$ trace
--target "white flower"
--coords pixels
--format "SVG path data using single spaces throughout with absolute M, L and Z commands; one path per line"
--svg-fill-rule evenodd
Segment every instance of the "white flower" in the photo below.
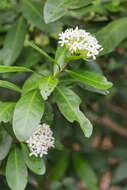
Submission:
M 58 42 L 61 46 L 65 46 L 69 49 L 71 53 L 82 55 L 85 57 L 83 58 L 91 58 L 96 59 L 96 57 L 102 49 L 98 42 L 96 38 L 94 37 L 89 33 L 82 29 L 78 29 L 78 27 L 77 27 L 74 29 L 72 28 L 65 30 L 65 32 L 60 33 L 59 36 L 59 42 Z
M 33 134 L 26 142 L 27 143 L 30 150 L 30 152 L 29 156 L 32 156 L 33 155 L 37 157 L 42 157 L 48 153 L 48 149 L 52 147 L 54 147 L 54 143 L 55 139 L 54 138 L 52 135 L 53 135 L 53 133 L 50 128 L 49 125 L 45 124 L 41 124 L 43 125 L 39 125 L 38 128 Z

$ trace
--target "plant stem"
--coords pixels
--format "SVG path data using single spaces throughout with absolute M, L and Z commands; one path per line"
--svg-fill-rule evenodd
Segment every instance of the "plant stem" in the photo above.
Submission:
M 35 44 L 33 42 L 29 41 L 28 40 L 27 44 L 38 52 L 42 55 L 46 57 L 48 60 L 49 58 L 49 62 L 50 60 L 53 64 L 54 63 L 54 59 L 50 56 L 44 51 Z

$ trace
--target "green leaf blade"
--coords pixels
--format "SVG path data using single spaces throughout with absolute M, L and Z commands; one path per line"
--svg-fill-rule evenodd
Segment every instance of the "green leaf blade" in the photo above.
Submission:
M 29 153 L 28 147 L 24 144 L 22 142 L 21 146 L 22 144 L 22 150 L 25 162 L 29 169 L 35 173 L 39 175 L 43 175 L 45 173 L 46 169 L 44 161 L 42 158 L 38 158 L 34 156 L 31 156 L 30 158 Z
M 4 44 L 3 53 L 3 61 L 4 65 L 12 65 L 16 60 L 20 54 L 21 50 L 22 50 L 25 37 L 26 33 L 26 24 L 23 18 L 21 17 L 17 22 L 12 28 L 9 32 L 7 36 Z
M 48 100 L 47 99 L 49 96 L 54 90 L 58 83 L 58 79 L 51 75 L 44 77 L 40 80 L 39 89 L 40 87 L 40 92 L 44 100 Z
M 33 71 L 25 67 L 11 66 L 6 66 L 0 65 L 0 73 L 4 73 L 13 72 L 33 72 Z
M 123 17 L 125 18 L 121 18 L 117 20 L 113 21 L 99 31 L 97 32 L 96 36 L 103 48 L 104 49 L 101 54 L 106 54 L 112 52 L 119 44 L 126 36 L 127 38 L 127 31 L 126 33 L 127 23 L 127 17 Z
M 25 165 L 24 160 L 22 158 L 22 153 L 20 149 L 18 148 L 14 148 L 10 153 L 8 159 L 6 167 L 6 176 L 7 182 L 9 186 L 12 190 L 24 190 L 26 186 L 27 182 L 27 169 Z
M 25 82 L 23 86 L 22 91 L 23 94 L 27 93 L 32 90 L 37 89 L 39 85 L 39 83 L 42 77 L 43 76 L 36 73 L 33 73 Z
M 80 2 L 78 1 L 73 1 L 70 6 L 69 8 L 72 9 L 76 9 L 87 6 L 88 5 L 92 3 L 94 1 L 92 0 L 86 0 L 88 1 L 84 0 L 80 0 Z
M 92 124 L 90 122 L 81 111 L 80 112 L 79 106 L 81 102 L 80 98 L 71 90 L 65 87 L 57 87 L 55 93 L 54 97 L 57 104 L 59 108 L 59 109 L 64 116 L 68 121 L 72 122 L 76 121 L 80 123 L 80 126 L 82 130 L 86 137 L 90 137 L 92 133 L 92 128 L 93 130 Z
M 74 155 L 73 159 L 74 163 L 73 161 L 75 169 L 82 182 L 90 189 L 94 190 L 98 190 L 97 177 L 95 173 L 91 167 L 86 161 L 86 160 L 81 157 L 83 156 L 81 156 L 77 154 L 75 155 Z
M 47 24 L 46 25 L 44 21 L 42 11 L 43 13 L 43 4 L 41 2 L 32 0 L 23 0 L 21 6 L 22 6 L 21 9 L 23 15 L 29 23 L 33 24 L 35 26 L 42 31 L 49 33 L 53 33 L 58 34 L 61 29 L 61 24 L 59 23 Z
M 8 133 L 3 129 L 1 129 L 0 132 L 0 160 L 4 160 L 8 153 L 10 149 L 12 143 L 12 139 L 10 135 L 8 135 Z
M 57 0 L 51 1 L 53 0 L 47 0 L 44 7 L 44 19 L 46 23 L 54 22 L 55 21 L 59 19 L 66 14 L 67 10 L 66 6 L 65 5 L 67 4 L 64 4 L 68 1 L 66 0 L 60 0 L 62 1 Z
M 0 122 L 6 122 L 4 123 L 9 122 L 12 120 L 12 119 L 15 106 L 15 103 L 11 102 L 0 102 Z
M 23 95 L 17 103 L 15 108 L 13 120 L 13 129 L 16 136 L 19 140 L 20 141 L 26 141 L 32 134 L 37 128 L 40 121 L 44 112 L 44 104 L 42 99 L 38 91 L 32 91 L 28 93 L 24 95 Z
M 0 87 L 2 87 L 10 89 L 21 93 L 22 91 L 18 86 L 10 82 L 6 81 L 0 80 Z
M 101 75 L 98 73 L 87 71 L 75 71 L 67 70 L 67 71 L 71 76 L 72 77 L 78 81 L 92 86 L 98 88 L 102 90 L 106 90 L 112 87 L 112 83 L 107 81 L 107 79 L 102 75 Z
M 51 171 L 49 175 L 49 180 L 52 182 L 60 180 L 63 176 L 68 166 L 69 162 L 69 160 L 70 156 L 68 152 L 62 152 L 60 153 L 59 151 L 60 156 L 59 154 L 59 161 L 53 166 Z
M 88 1 L 80 0 L 80 2 L 75 1 L 71 0 L 57 0 L 51 1 L 53 0 L 47 0 L 44 6 L 44 19 L 47 24 L 55 21 L 59 19 L 68 13 L 69 9 L 72 9 L 81 8 L 81 7 L 89 5 L 92 1 L 93 0 L 86 0 Z

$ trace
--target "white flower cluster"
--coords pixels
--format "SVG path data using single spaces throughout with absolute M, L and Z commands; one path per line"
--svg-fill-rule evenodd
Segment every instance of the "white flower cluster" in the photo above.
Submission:
M 74 29 L 72 28 L 65 30 L 65 32 L 60 33 L 59 36 L 59 42 L 58 42 L 61 46 L 65 46 L 69 49 L 71 53 L 79 54 L 80 55 L 84 55 L 85 58 L 91 58 L 96 59 L 96 54 L 97 56 L 102 49 L 98 42 L 96 38 L 92 36 L 89 32 L 87 32 L 84 30 L 77 27 Z
M 27 143 L 30 150 L 30 152 L 29 156 L 32 156 L 33 155 L 37 157 L 42 157 L 48 153 L 48 149 L 52 147 L 54 147 L 54 143 L 55 139 L 54 138 L 52 135 L 53 135 L 53 133 L 50 128 L 49 125 L 45 124 L 41 124 L 43 125 L 39 125 L 38 128 L 33 134 L 26 142 Z

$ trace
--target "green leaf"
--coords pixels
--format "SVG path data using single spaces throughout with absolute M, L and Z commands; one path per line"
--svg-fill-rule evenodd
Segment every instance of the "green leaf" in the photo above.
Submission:
M 12 83 L 7 81 L 0 80 L 0 87 L 2 87 L 10 89 L 15 91 L 20 92 L 22 91 L 19 87 Z
M 79 83 L 78 85 L 85 90 L 92 92 L 98 93 L 104 95 L 108 95 L 109 93 L 109 91 L 107 90 L 101 90 L 97 88 L 93 87 L 83 83 Z
M 28 147 L 24 144 L 22 142 L 21 146 L 22 144 L 22 149 L 25 162 L 29 169 L 35 173 L 39 175 L 43 175 L 44 174 L 46 169 L 45 166 L 44 160 L 42 158 L 38 158 L 34 156 L 29 157 L 31 156 L 29 156 L 29 151 Z
M 10 122 L 12 119 L 13 114 L 15 105 L 15 103 L 11 102 L 0 102 L 0 122 L 3 122 L 1 121 L 6 122 Z
M 13 72 L 33 72 L 33 71 L 25 67 L 9 66 L 6 66 L 0 65 L 0 73 L 4 73 Z
M 72 122 L 76 121 L 80 123 L 80 126 L 86 137 L 90 137 L 92 132 L 92 124 L 90 122 L 81 111 L 80 112 L 79 106 L 81 102 L 81 101 L 78 95 L 73 92 L 73 91 L 66 87 L 61 87 L 63 86 L 56 88 L 54 97 L 55 101 L 57 104 L 61 112 L 68 121 Z
M 11 136 L 9 135 L 8 134 L 4 129 L 1 129 L 0 132 L 0 160 L 3 160 L 7 155 L 9 151 L 11 146 L 12 140 Z
M 61 28 L 61 24 L 59 23 L 50 24 L 46 25 L 44 21 L 42 11 L 43 13 L 43 5 L 42 3 L 38 1 L 39 2 L 32 0 L 23 0 L 22 3 L 22 11 L 23 15 L 28 21 L 29 22 L 34 25 L 39 29 L 42 31 L 50 33 L 60 33 L 59 28 Z
M 54 90 L 58 83 L 58 79 L 51 75 L 45 77 L 43 77 L 40 82 L 39 86 L 40 92 L 44 100 L 48 100 L 47 99 Z
M 49 180 L 52 182 L 60 180 L 63 176 L 67 168 L 69 160 L 69 153 L 67 152 L 63 152 L 60 154 L 59 152 L 59 158 L 55 165 L 53 166 L 51 171 L 49 175 Z
M 88 188 L 89 189 L 94 190 L 98 190 L 99 188 L 97 184 L 97 177 L 94 171 L 91 166 L 87 163 L 85 159 L 83 158 L 78 154 L 77 154 L 73 156 L 74 166 L 77 173 L 81 180 Z
M 44 28 L 43 27 L 43 23 L 42 8 L 42 4 L 38 2 L 32 1 L 34 0 L 28 0 L 30 1 L 26 0 L 23 0 L 22 3 L 22 9 L 23 15 L 28 21 L 36 26 L 40 29 Z
M 80 3 L 79 1 L 75 1 L 71 2 L 71 6 L 68 8 L 72 9 L 75 9 L 83 7 L 88 5 L 92 3 L 94 1 L 92 0 L 80 0 Z
M 22 96 L 17 103 L 14 111 L 13 124 L 13 129 L 16 136 L 20 141 L 24 141 L 28 139 L 37 128 L 40 121 L 44 112 L 44 104 L 42 99 L 38 91 L 32 91 Z
M 86 6 L 92 2 L 92 0 L 86 0 L 88 1 L 82 0 L 78 1 L 70 0 L 47 0 L 44 7 L 44 19 L 46 23 L 54 22 L 55 21 L 59 19 L 65 15 L 66 15 L 70 8 L 71 9 L 80 8 L 84 6 Z
M 40 62 L 42 58 L 40 54 L 30 47 L 26 47 L 24 48 L 23 49 L 23 50 L 18 61 L 17 62 L 18 66 L 23 65 L 21 66 L 29 68 L 36 65 Z
M 112 181 L 114 183 L 119 183 L 126 179 L 127 177 L 127 162 L 125 162 L 120 164 L 119 164 L 114 173 Z
M 52 125 L 54 117 L 54 114 L 52 105 L 48 102 L 46 102 L 45 105 L 45 111 L 42 119 L 43 121 L 43 123 L 45 123 L 49 125 Z
M 21 50 L 22 50 L 25 37 L 26 31 L 26 26 L 27 26 L 23 18 L 21 17 L 17 22 L 11 29 L 8 33 L 6 38 L 5 41 L 3 51 L 3 61 L 5 65 L 11 65 L 15 62 L 17 58 L 20 54 Z
M 11 190 L 24 190 L 26 186 L 27 182 L 27 169 L 25 165 L 23 157 L 22 152 L 19 148 L 14 148 L 10 153 L 8 159 L 6 167 L 6 176 L 7 182 Z
M 24 94 L 30 91 L 38 88 L 39 84 L 40 81 L 43 76 L 36 73 L 33 73 L 25 82 L 23 86 L 23 90 L 22 88 L 23 94 Z
M 55 63 L 53 68 L 54 72 L 53 70 L 54 75 L 55 75 L 62 71 L 66 65 L 68 63 L 65 62 L 65 58 L 67 54 L 67 49 L 63 47 L 58 47 L 55 55 Z
M 44 7 L 44 19 L 46 23 L 48 23 L 53 22 L 59 19 L 67 13 L 67 6 L 68 0 L 52 0 L 54 1 L 50 0 L 47 0 Z
M 107 81 L 107 79 L 102 75 L 101 75 L 98 73 L 93 72 L 89 71 L 74 71 L 69 70 L 65 71 L 68 72 L 71 76 L 72 77 L 78 81 L 92 86 L 103 90 L 106 90 L 112 87 L 112 83 Z
M 96 36 L 100 43 L 104 49 L 102 52 L 102 54 L 106 54 L 113 51 L 126 36 L 127 38 L 127 31 L 126 33 L 127 25 L 127 17 L 123 17 L 125 18 L 116 19 L 118 20 L 113 21 L 99 31 L 98 31 Z

